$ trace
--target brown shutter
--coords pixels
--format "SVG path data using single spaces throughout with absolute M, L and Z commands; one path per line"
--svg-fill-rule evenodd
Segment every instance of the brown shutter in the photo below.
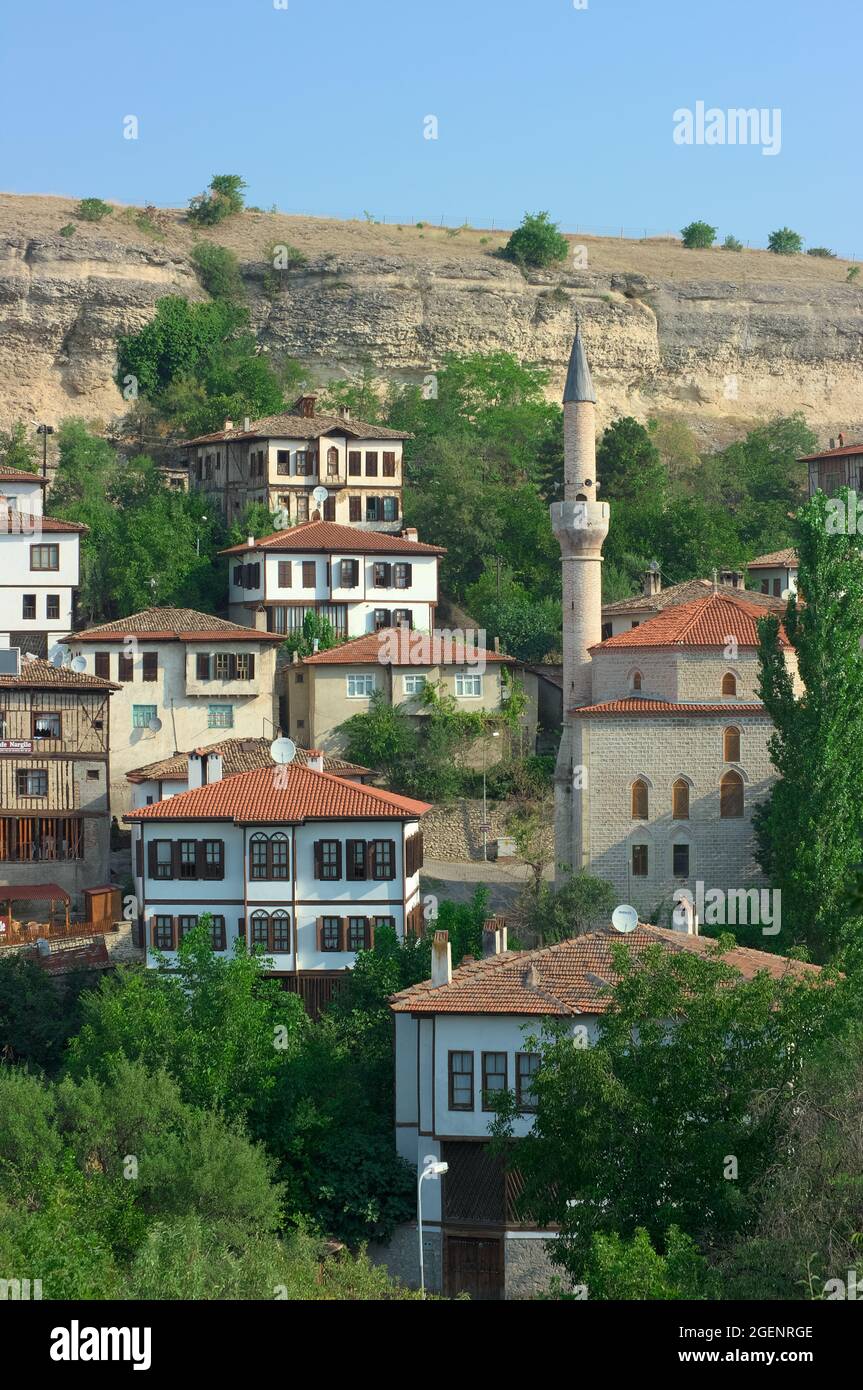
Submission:
M 358 497 L 349 497 L 349 520 L 352 522 L 358 522 L 362 520 L 361 505 L 361 499 Z
M 250 681 L 255 679 L 255 664 L 256 660 L 254 652 L 248 655 L 247 662 L 248 678 Z
M 405 563 L 404 569 L 405 571 L 405 587 L 411 587 L 412 583 L 412 563 Z
M 314 854 L 314 877 L 319 880 L 322 876 L 322 853 L 320 841 L 315 841 L 313 846 Z
M 219 859 L 219 872 L 213 876 L 218 879 L 223 879 L 225 874 L 225 843 L 222 839 L 215 842 L 220 846 Z
M 150 919 L 150 943 L 151 947 L 156 947 L 156 924 L 155 915 L 152 915 Z
M 240 917 L 238 920 L 238 934 L 241 939 L 245 941 L 246 939 L 246 923 L 244 917 Z
M 148 874 L 150 878 L 155 878 L 157 867 L 156 851 L 157 847 L 155 841 L 151 841 L 148 846 Z M 143 827 L 142 832 L 143 835 Z
M 323 918 L 319 916 L 316 919 L 316 940 L 317 950 L 322 952 L 322 936 Z
M 98 678 L 110 679 L 110 652 L 99 652 L 95 654 L 95 673 Z
M 178 918 L 174 915 L 171 919 L 171 949 L 176 950 L 178 946 Z
M 336 842 L 336 879 L 342 879 L 342 847 L 341 842 Z
M 349 947 L 348 936 L 348 927 L 349 919 L 346 917 L 341 918 L 340 935 L 340 946 L 343 951 L 347 951 Z
M 292 566 L 291 561 L 280 561 L 278 564 L 278 586 L 281 588 L 288 588 L 292 586 L 292 574 L 291 576 Z
M 176 879 L 180 879 L 180 842 L 175 840 L 171 842 L 171 878 Z
M 267 948 L 270 953 L 274 953 L 274 929 L 271 915 L 268 917 L 267 936 Z
M 366 926 L 365 930 L 366 938 L 366 949 L 371 950 L 374 948 L 375 931 L 375 925 L 374 918 L 366 918 Z

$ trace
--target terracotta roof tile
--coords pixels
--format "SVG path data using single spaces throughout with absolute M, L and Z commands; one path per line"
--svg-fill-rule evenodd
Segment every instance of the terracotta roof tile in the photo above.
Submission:
M 858 443 L 826 450 L 822 452 L 800 457 L 797 462 L 819 461 L 819 460 L 854 456 L 863 453 L 863 443 Z
M 124 635 L 133 634 L 161 641 L 216 641 L 220 640 L 282 642 L 284 637 L 247 627 L 207 614 L 193 610 L 170 608 L 151 608 L 121 619 L 69 634 L 65 641 L 121 641 Z
M 504 953 L 467 964 L 453 971 L 452 983 L 434 988 L 428 980 L 390 997 L 392 1011 L 416 1014 L 486 1014 L 571 1016 L 606 1012 L 610 1003 L 607 990 L 618 978 L 612 962 L 612 946 L 622 944 L 637 955 L 656 943 L 673 952 L 686 952 L 709 958 L 717 944 L 709 938 L 689 935 L 641 923 L 626 937 L 609 927 L 532 951 Z M 777 980 L 786 976 L 818 978 L 818 966 L 743 947 L 735 947 L 720 958 L 723 963 L 735 969 L 743 980 L 750 980 L 763 970 Z M 536 984 L 529 983 L 528 969 L 532 966 Z
M 354 527 L 326 521 L 307 521 L 255 540 L 251 548 L 247 542 L 224 549 L 219 553 L 227 555 L 257 551 L 335 552 L 373 554 L 383 553 L 441 555 L 446 553 L 443 548 L 383 532 L 362 531 Z
M 590 650 L 614 650 L 618 648 L 672 647 L 706 648 L 725 647 L 731 637 L 741 646 L 755 649 L 758 645 L 757 621 L 768 614 L 767 607 L 740 598 L 731 592 L 717 592 L 691 602 L 670 607 L 636 628 L 609 638 Z M 783 645 L 789 645 L 781 629 L 780 638 Z
M 251 770 L 186 792 L 127 814 L 123 820 L 184 820 L 211 819 L 232 821 L 238 824 L 301 822 L 305 820 L 380 819 L 416 819 L 431 809 L 429 804 L 292 764 L 278 769 L 282 776 L 277 780 L 274 767 Z
M 270 752 L 271 740 L 267 738 L 254 739 L 232 738 L 208 745 L 200 751 L 220 754 L 223 760 L 223 778 L 232 776 L 258 768 L 275 766 Z M 126 774 L 128 780 L 135 782 L 155 780 L 185 780 L 188 775 L 188 752 L 179 752 L 170 757 L 142 766 Z M 324 771 L 343 776 L 371 775 L 371 770 L 338 758 L 324 755 Z M 295 762 L 300 766 L 305 766 L 309 756 L 307 750 L 297 748 Z
M 58 668 L 41 658 L 22 662 L 20 675 L 16 677 L 5 675 L 0 676 L 0 688 L 26 689 L 31 688 L 63 688 L 99 689 L 111 691 L 121 690 L 120 686 L 105 679 L 83 673 L 74 672 L 67 668 Z
M 727 718 L 728 716 L 759 715 L 769 718 L 762 703 L 735 703 L 730 700 L 724 703 L 689 703 L 627 697 L 570 710 L 571 714 L 584 718 L 618 715 L 653 717 L 660 715 L 675 717 L 687 717 L 694 716 Z
M 427 633 L 389 628 L 348 641 L 338 646 L 304 658 L 303 665 L 364 664 L 423 666 L 473 663 L 480 661 L 515 664 L 515 658 L 499 653 L 478 648 L 466 648 L 453 640 L 448 640 L 446 633 L 438 631 Z M 394 653 L 397 658 L 394 663 L 390 660 Z
M 748 568 L 796 567 L 798 563 L 798 554 L 794 548 L 786 548 L 778 551 L 760 556 L 753 560 L 748 562 Z M 761 595 L 760 598 L 766 599 L 767 595 Z
M 25 481 L 29 483 L 37 483 L 43 486 L 47 486 L 47 479 L 43 479 L 40 475 L 32 473 L 26 470 L 0 467 L 0 483 L 5 482 L 18 482 Z
M 412 437 L 410 433 L 355 419 L 322 414 L 306 417 L 288 411 L 250 421 L 250 429 L 235 429 L 203 435 L 184 441 L 185 445 L 190 445 L 226 441 L 232 442 L 247 441 L 264 438 L 287 438 L 314 439 L 328 433 L 339 433 L 358 439 L 404 440 Z
M 603 617 L 632 612 L 659 613 L 668 607 L 692 601 L 712 594 L 714 590 L 713 580 L 693 579 L 663 589 L 655 595 L 640 594 L 603 605 L 602 612 Z M 743 600 L 764 608 L 784 610 L 786 605 L 784 600 L 774 596 L 762 594 L 728 585 L 719 584 L 716 589 L 720 593 L 729 593 Z

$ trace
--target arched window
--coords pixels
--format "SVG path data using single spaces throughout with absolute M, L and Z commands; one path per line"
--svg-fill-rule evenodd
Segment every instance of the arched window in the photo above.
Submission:
M 291 950 L 290 935 L 290 916 L 283 908 L 273 911 L 271 918 L 271 935 L 270 948 L 275 952 L 287 953 Z
M 727 672 L 722 677 L 721 690 L 722 696 L 735 696 L 737 693 L 737 678 L 733 673 Z
M 631 815 L 633 819 L 648 819 L 649 801 L 648 784 L 640 778 L 631 785 Z
M 267 949 L 269 943 L 269 916 L 265 911 L 257 910 L 251 915 L 251 946 L 262 946 Z
M 262 880 L 268 878 L 268 840 L 266 834 L 256 833 L 251 836 L 249 844 L 249 877 L 253 880 Z
M 690 788 L 686 779 L 680 778 L 673 783 L 672 794 L 672 815 L 674 819 L 689 819 L 689 798 Z
M 640 671 L 633 672 L 632 681 L 632 689 L 635 691 L 642 691 L 642 675 Z
M 722 776 L 720 783 L 720 818 L 741 818 L 744 813 L 744 786 L 742 777 L 736 771 L 730 770 Z
M 723 731 L 723 761 L 736 762 L 740 761 L 740 731 L 738 727 L 730 726 Z

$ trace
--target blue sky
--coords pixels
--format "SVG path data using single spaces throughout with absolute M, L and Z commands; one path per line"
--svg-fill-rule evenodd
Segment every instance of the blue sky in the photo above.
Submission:
M 182 205 L 217 172 L 239 172 L 248 180 L 248 202 L 289 212 L 360 218 L 365 210 L 394 221 L 426 219 L 512 227 L 527 210 L 548 209 L 564 229 L 660 233 L 700 217 L 758 246 L 775 226 L 790 225 L 815 244 L 863 257 L 857 65 L 863 10 L 860 0 L 592 0 L 577 10 L 572 0 L 286 0 L 175 0 L 18 0 L 0 22 L 0 115 L 4 137 L 2 189 Z M 709 107 L 781 108 L 782 149 L 774 158 L 753 147 L 675 145 L 673 112 L 701 100 Z M 138 116 L 139 139 L 123 139 L 123 117 Z M 423 119 L 437 116 L 438 139 L 423 139 Z

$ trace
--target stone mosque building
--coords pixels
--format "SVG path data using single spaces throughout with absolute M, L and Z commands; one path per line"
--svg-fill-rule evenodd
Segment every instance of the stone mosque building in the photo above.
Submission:
M 583 870 L 611 882 L 620 898 L 645 916 L 671 901 L 676 888 L 734 891 L 762 886 L 765 882 L 754 857 L 753 812 L 776 778 L 767 749 L 772 724 L 758 697 L 757 621 L 769 609 L 723 585 L 602 640 L 601 570 L 603 545 L 612 522 L 609 504 L 597 499 L 595 432 L 596 399 L 581 335 L 575 334 L 564 393 L 565 499 L 551 506 L 552 525 L 561 547 L 563 568 L 564 726 L 555 775 L 555 848 L 559 876 Z

